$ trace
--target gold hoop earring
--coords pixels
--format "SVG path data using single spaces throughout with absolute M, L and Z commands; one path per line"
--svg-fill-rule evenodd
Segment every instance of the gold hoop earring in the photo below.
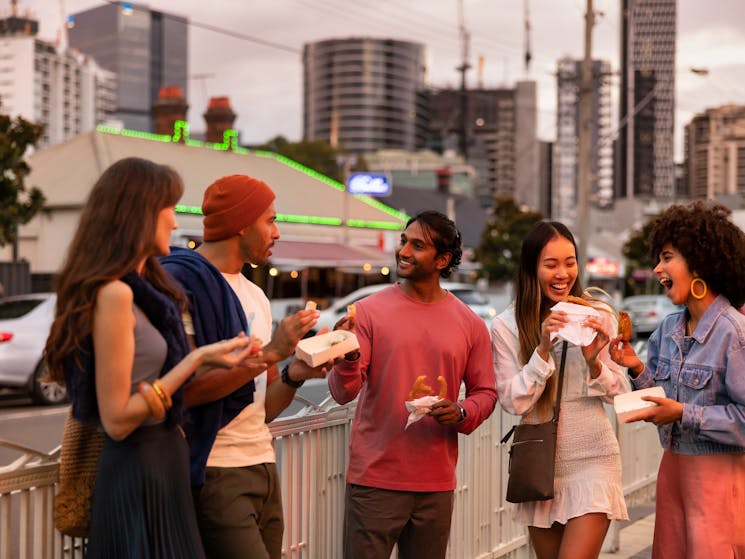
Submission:
M 690 287 L 690 293 L 693 298 L 699 300 L 703 299 L 707 295 L 708 287 L 705 281 L 699 277 L 695 277 L 691 282 Z M 703 287 L 702 292 L 697 294 L 694 289 L 694 286 L 699 284 Z

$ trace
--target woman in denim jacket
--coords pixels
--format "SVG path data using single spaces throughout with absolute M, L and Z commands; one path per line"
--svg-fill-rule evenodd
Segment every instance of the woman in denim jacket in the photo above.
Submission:
M 666 398 L 644 397 L 658 405 L 639 412 L 629 420 L 651 422 L 657 425 L 664 452 L 658 473 L 653 558 L 720 558 L 745 557 L 745 317 L 737 311 L 745 302 L 745 233 L 730 221 L 728 209 L 720 205 L 709 206 L 698 202 L 688 206 L 672 205 L 655 220 L 649 242 L 651 254 L 660 258 L 654 271 L 673 303 L 685 305 L 685 310 L 667 316 L 649 339 L 646 366 L 640 361 L 630 345 L 619 337 L 611 341 L 611 357 L 618 363 L 627 367 L 635 389 L 663 386 Z

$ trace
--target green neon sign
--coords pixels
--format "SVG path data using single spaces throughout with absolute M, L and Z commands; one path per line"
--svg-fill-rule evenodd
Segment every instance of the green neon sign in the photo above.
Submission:
M 181 119 L 174 122 L 174 131 L 172 135 L 168 135 L 122 129 L 99 124 L 96 128 L 98 132 L 167 143 L 182 143 L 191 147 L 198 147 L 242 154 L 252 153 L 257 156 L 271 158 L 302 173 L 338 190 L 345 191 L 344 185 L 285 156 L 268 151 L 258 150 L 251 151 L 238 145 L 237 131 L 233 128 L 223 132 L 223 143 L 204 142 L 189 138 L 189 124 Z M 339 226 L 343 225 L 343 219 L 333 217 L 278 214 L 277 221 L 284 222 Z M 353 195 L 356 199 L 403 222 L 409 219 L 408 215 L 392 208 L 371 197 L 364 195 Z M 403 224 L 383 221 L 371 221 L 348 219 L 346 225 L 350 227 L 373 229 L 400 230 Z M 201 208 L 197 206 L 176 205 L 176 213 L 201 215 Z

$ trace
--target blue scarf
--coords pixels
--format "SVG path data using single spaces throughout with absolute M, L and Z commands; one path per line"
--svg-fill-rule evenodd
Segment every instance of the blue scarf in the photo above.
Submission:
M 233 337 L 247 329 L 246 316 L 239 299 L 220 271 L 198 252 L 178 247 L 171 247 L 171 253 L 160 259 L 163 266 L 180 284 L 190 303 L 189 308 L 194 329 L 194 342 L 197 347 Z M 253 402 L 255 384 L 252 380 L 220 400 L 189 408 L 189 421 L 183 425 L 190 448 L 191 480 L 193 486 L 200 486 L 204 483 L 206 462 L 218 431 L 239 414 L 245 407 Z
M 167 355 L 159 376 L 163 376 L 182 360 L 190 352 L 189 343 L 184 331 L 180 311 L 176 303 L 167 295 L 159 291 L 134 271 L 122 276 L 121 281 L 129 285 L 133 292 L 135 305 L 141 309 L 148 319 L 164 338 L 167 345 Z M 67 356 L 64 368 L 65 382 L 72 404 L 72 415 L 82 421 L 100 421 L 95 388 L 95 361 L 92 334 L 83 341 L 80 352 Z M 171 426 L 182 422 L 184 413 L 182 389 L 172 395 L 173 405 L 166 419 L 166 423 Z

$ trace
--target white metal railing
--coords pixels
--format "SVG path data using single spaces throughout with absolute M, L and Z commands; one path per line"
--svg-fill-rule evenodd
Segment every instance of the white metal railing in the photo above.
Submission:
M 0 557 L 14 559 L 83 559 L 83 540 L 79 538 L 70 538 L 61 534 L 54 529 L 52 513 L 55 489 L 58 476 L 59 448 L 48 454 L 7 441 L 0 440 L 0 446 L 14 450 L 22 455 L 10 464 L 0 468 Z
M 348 444 L 355 403 L 337 407 L 327 402 L 319 406 L 323 411 L 302 412 L 296 416 L 275 421 L 272 425 L 283 494 L 285 521 L 283 556 L 287 559 L 341 558 L 342 525 Z M 498 409 L 473 434 L 459 437 L 459 455 L 456 490 L 448 559 L 529 559 L 531 552 L 525 527 L 512 521 L 510 509 L 504 499 L 507 477 L 508 447 L 500 444 L 501 437 L 515 422 L 516 418 Z M 13 463 L 0 469 L 0 557 L 24 559 L 76 559 L 82 556 L 82 541 L 61 536 L 53 527 L 52 509 L 58 466 L 59 450 L 46 454 L 10 443 L 0 442 L 4 446 L 17 449 L 25 454 Z M 646 424 L 615 425 L 615 416 L 609 407 L 609 415 L 617 430 L 622 455 L 624 490 L 630 505 L 652 497 L 661 451 L 654 426 Z M 607 551 L 618 550 L 618 528 L 613 524 L 603 548 Z

